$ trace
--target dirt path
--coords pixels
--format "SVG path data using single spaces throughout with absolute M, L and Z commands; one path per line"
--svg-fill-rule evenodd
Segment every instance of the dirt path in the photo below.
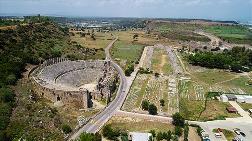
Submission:
M 159 71 L 160 73 L 164 73 L 163 70 L 163 68 L 166 62 L 167 56 L 166 55 L 162 55 L 161 62 L 159 65 Z

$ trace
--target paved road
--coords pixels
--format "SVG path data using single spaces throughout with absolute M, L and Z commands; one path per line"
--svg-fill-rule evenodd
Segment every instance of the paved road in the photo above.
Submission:
M 119 65 L 114 62 L 111 58 L 109 51 L 112 46 L 117 40 L 119 38 L 117 38 L 111 42 L 107 47 L 105 50 L 106 58 L 106 59 L 111 61 L 111 63 L 118 72 L 120 76 L 120 84 L 118 89 L 117 94 L 115 98 L 103 111 L 98 114 L 85 125 L 81 128 L 69 138 L 69 141 L 78 138 L 82 132 L 94 133 L 100 130 L 103 125 L 114 115 L 116 111 L 120 109 L 127 95 L 128 90 L 129 92 L 129 87 L 128 87 L 126 78 L 123 70 L 121 69 Z

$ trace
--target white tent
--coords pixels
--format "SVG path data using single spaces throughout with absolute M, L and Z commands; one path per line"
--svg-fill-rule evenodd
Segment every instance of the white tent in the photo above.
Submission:
M 222 94 L 220 97 L 220 100 L 223 102 L 228 102 L 228 99 L 226 95 Z
M 252 96 L 244 96 L 246 104 L 247 103 L 252 103 Z
M 235 95 L 237 99 L 236 101 L 240 103 L 244 103 L 245 101 L 245 97 L 242 95 Z

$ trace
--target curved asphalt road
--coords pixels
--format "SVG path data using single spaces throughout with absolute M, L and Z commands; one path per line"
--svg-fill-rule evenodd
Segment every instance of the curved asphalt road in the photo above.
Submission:
M 98 114 L 85 125 L 76 132 L 70 137 L 69 136 L 69 141 L 77 139 L 80 135 L 81 133 L 86 132 L 90 133 L 94 133 L 100 130 L 103 125 L 114 115 L 116 111 L 118 111 L 121 107 L 127 95 L 127 81 L 124 72 L 119 65 L 114 62 L 111 58 L 109 51 L 110 49 L 116 41 L 117 41 L 118 37 L 110 43 L 105 50 L 106 58 L 106 60 L 110 60 L 111 61 L 111 65 L 113 65 L 115 69 L 116 69 L 120 76 L 120 84 L 118 89 L 117 94 L 115 98 L 103 111 Z

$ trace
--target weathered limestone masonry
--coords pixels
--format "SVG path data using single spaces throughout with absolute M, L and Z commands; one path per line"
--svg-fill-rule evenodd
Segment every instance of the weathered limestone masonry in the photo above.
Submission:
M 87 109 L 92 107 L 92 99 L 100 100 L 103 99 L 109 100 L 111 96 L 111 87 L 118 78 L 117 73 L 114 68 L 110 65 L 110 61 L 97 60 L 95 61 L 82 61 L 84 60 L 73 61 L 63 58 L 53 58 L 46 61 L 38 67 L 32 72 L 30 77 L 33 83 L 34 91 L 37 95 L 45 98 L 53 102 L 61 102 L 65 105 L 71 105 L 77 107 L 81 109 Z

